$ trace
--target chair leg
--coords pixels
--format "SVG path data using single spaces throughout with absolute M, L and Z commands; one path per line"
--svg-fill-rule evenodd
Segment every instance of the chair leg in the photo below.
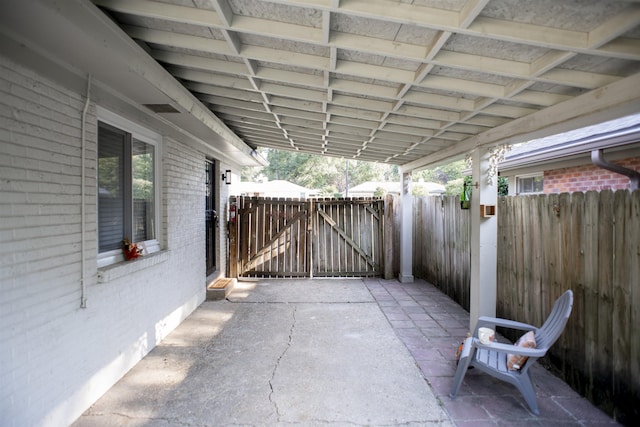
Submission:
M 515 384 L 523 396 L 525 400 L 529 406 L 532 413 L 536 415 L 540 415 L 536 397 L 535 390 L 528 371 L 521 375 L 519 381 Z
M 452 386 L 450 393 L 450 397 L 455 400 L 455 398 L 474 355 L 473 347 L 471 338 L 467 338 L 464 344 L 454 378 Z

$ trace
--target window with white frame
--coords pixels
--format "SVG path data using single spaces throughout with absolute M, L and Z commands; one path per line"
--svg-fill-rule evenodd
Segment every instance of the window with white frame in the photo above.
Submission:
M 542 193 L 543 189 L 544 180 L 543 175 L 538 174 L 536 175 L 518 176 L 516 179 L 517 194 L 521 194 Z
M 124 239 L 129 239 L 132 243 L 136 243 L 147 253 L 159 250 L 158 237 L 158 196 L 157 164 L 159 141 L 159 136 L 152 133 L 116 116 L 103 111 L 102 116 L 107 116 L 107 121 L 99 114 L 98 135 L 98 267 L 122 261 L 122 244 Z

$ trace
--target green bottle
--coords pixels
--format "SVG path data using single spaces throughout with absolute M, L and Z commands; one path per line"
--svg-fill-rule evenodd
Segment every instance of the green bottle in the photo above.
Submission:
M 460 199 L 460 203 L 461 209 L 469 209 L 470 205 L 470 196 L 468 190 L 466 180 L 463 185 L 463 188 Z

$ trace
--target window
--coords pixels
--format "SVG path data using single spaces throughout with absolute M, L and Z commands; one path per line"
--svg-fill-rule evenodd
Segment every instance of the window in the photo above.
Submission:
M 543 184 L 544 182 L 543 175 L 536 175 L 534 176 L 523 176 L 517 177 L 517 194 L 539 193 L 543 192 Z
M 141 245 L 148 253 L 159 249 L 157 219 L 157 196 L 158 192 L 156 175 L 157 151 L 158 143 L 126 127 L 100 121 L 98 122 L 98 266 L 108 265 L 122 260 L 122 241 L 126 238 Z

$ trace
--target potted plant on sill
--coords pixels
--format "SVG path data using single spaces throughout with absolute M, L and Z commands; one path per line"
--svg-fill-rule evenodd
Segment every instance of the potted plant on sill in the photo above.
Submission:
M 139 248 L 137 244 L 131 242 L 129 238 L 125 238 L 122 242 L 122 249 L 124 257 L 127 261 L 137 258 L 142 254 L 142 248 Z

